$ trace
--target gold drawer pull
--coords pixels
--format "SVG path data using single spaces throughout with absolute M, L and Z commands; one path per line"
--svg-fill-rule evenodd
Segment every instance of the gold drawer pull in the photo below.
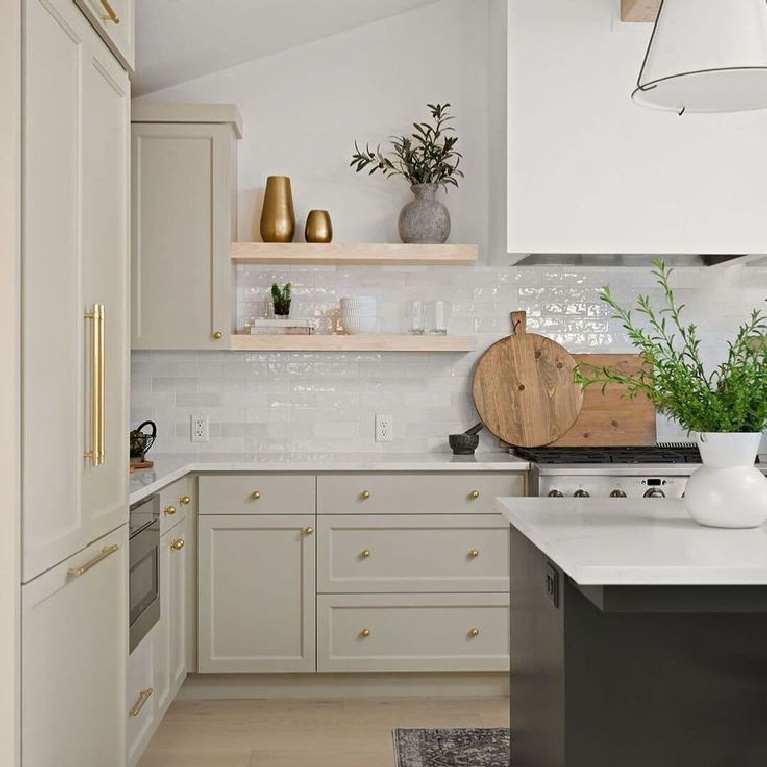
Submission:
M 303 533 L 308 536 L 312 535 L 314 533 L 314 529 L 311 527 L 306 527 L 303 529 Z
M 101 3 L 105 10 L 108 15 L 102 19 L 105 21 L 111 21 L 117 24 L 121 21 L 108 0 L 101 0 Z
M 167 515 L 172 516 L 176 514 L 177 513 L 177 509 L 174 505 L 170 505 L 166 507 L 165 506 L 164 513 Z
M 370 629 L 366 628 L 365 628 L 360 632 L 360 636 L 363 638 L 367 638 L 369 637 L 371 633 Z
M 261 493 L 258 491 L 254 491 L 251 496 L 252 500 L 256 501 L 261 499 Z
M 371 552 L 368 550 L 363 550 L 360 555 L 362 559 L 367 559 L 371 556 Z
M 87 573 L 92 568 L 106 559 L 113 554 L 118 551 L 118 544 L 114 544 L 104 548 L 101 553 L 96 556 L 84 565 L 80 567 L 76 567 L 68 569 L 68 575 L 72 577 L 80 577 Z
M 471 559 L 476 559 L 480 556 L 480 552 L 477 550 L 473 550 L 468 553 L 468 557 Z
M 474 490 L 469 494 L 469 498 L 472 500 L 478 500 L 480 497 L 480 493 L 478 490 Z
M 362 500 L 367 500 L 371 497 L 371 493 L 367 490 L 363 490 L 360 496 Z
M 480 633 L 480 629 L 475 627 L 469 630 L 468 634 L 472 637 L 477 637 Z
M 179 538 L 179 539 L 173 539 L 170 545 L 170 548 L 175 551 L 181 551 L 184 547 L 185 543 L 184 539 Z
M 151 687 L 141 690 L 138 700 L 130 710 L 129 715 L 133 719 L 138 716 L 146 703 L 153 694 L 155 690 Z
M 182 496 L 180 499 L 180 503 L 183 505 L 189 505 L 191 501 L 190 497 L 188 496 Z

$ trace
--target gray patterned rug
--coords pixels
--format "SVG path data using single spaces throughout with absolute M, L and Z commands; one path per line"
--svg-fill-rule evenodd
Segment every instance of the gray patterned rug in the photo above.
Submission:
M 393 731 L 393 737 L 396 767 L 509 767 L 510 759 L 510 733 L 508 729 L 495 728 L 493 729 L 397 729 Z

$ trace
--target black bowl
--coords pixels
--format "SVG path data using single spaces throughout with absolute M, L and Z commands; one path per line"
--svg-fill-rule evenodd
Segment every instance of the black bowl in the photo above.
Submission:
M 479 443 L 479 434 L 469 434 L 461 433 L 449 435 L 449 444 L 455 455 L 474 455 Z

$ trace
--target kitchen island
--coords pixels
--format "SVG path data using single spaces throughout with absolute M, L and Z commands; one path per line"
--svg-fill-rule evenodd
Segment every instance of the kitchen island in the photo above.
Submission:
M 499 507 L 511 526 L 511 693 L 512 763 L 516 767 L 724 767 L 756 767 L 767 762 L 767 529 L 721 530 L 700 527 L 689 517 L 682 501 L 642 500 L 498 499 Z

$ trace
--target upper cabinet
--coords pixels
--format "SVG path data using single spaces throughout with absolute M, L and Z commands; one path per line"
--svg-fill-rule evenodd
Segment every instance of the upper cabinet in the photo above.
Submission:
M 136 103 L 133 109 L 133 141 L 132 348 L 136 350 L 204 350 L 229 349 L 234 320 L 234 271 L 230 256 L 231 244 L 236 235 L 237 141 L 241 136 L 240 116 L 234 106 L 208 105 L 160 105 Z
M 24 583 L 127 521 L 128 452 L 125 428 L 128 420 L 129 154 L 129 78 L 74 4 L 66 0 L 30 0 L 25 5 L 23 159 L 24 193 L 22 301 L 22 419 L 23 577 Z
M 85 14 L 123 66 L 131 72 L 134 68 L 135 54 L 135 0 L 74 0 Z
M 508 253 L 743 254 L 765 252 L 764 212 L 767 205 L 767 154 L 764 150 L 767 112 L 681 116 L 640 108 L 630 100 L 652 31 L 652 25 L 620 22 L 620 4 L 612 0 L 510 0 L 508 13 Z

